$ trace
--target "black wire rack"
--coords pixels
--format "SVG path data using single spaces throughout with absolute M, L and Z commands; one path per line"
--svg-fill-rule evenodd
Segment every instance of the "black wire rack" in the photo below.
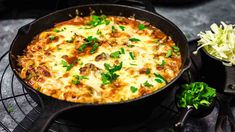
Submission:
M 18 132 L 24 132 L 28 131 L 30 127 L 40 114 L 41 109 L 39 105 L 35 102 L 33 100 L 28 94 L 23 85 L 19 83 L 19 82 L 13 73 L 9 65 L 8 56 L 8 51 L 0 57 L 0 131 L 13 132 L 11 131 Z M 133 124 L 128 126 L 120 126 L 116 128 L 112 128 L 107 130 L 106 131 L 120 131 L 122 128 L 129 132 L 147 131 L 147 129 L 161 129 L 161 127 L 156 125 L 159 120 L 161 121 L 161 126 L 163 119 L 168 124 L 167 129 L 169 126 L 169 121 L 171 121 L 171 126 L 180 114 L 176 109 L 174 99 L 167 104 L 162 104 L 156 107 L 150 117 L 143 121 L 137 124 Z M 69 121 L 58 118 L 54 122 L 48 131 L 55 132 L 73 131 L 72 130 L 79 132 L 79 131 L 83 132 L 88 130 L 89 128 L 81 128 L 79 125 Z M 106 130 L 103 129 L 99 131 L 105 131 Z M 167 118 L 164 116 L 167 115 Z

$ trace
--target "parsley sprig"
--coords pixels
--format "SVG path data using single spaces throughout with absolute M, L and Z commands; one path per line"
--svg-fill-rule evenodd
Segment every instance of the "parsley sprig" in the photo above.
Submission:
M 147 81 L 145 81 L 144 84 L 144 86 L 149 87 L 149 88 L 154 86 Z
M 167 82 L 165 78 L 159 74 L 155 73 L 154 74 L 156 78 L 155 81 L 159 83 L 164 83 L 165 82 L 166 83 Z
M 72 80 L 72 83 L 76 85 L 80 84 L 80 81 L 84 79 L 89 79 L 87 78 L 89 77 L 85 76 L 74 75 L 73 77 L 76 79 Z
M 110 22 L 111 21 L 107 20 L 105 15 L 98 16 L 96 15 L 91 15 L 91 19 L 93 19 L 88 23 L 86 24 L 92 27 L 95 27 L 102 24 L 108 25 Z
M 140 41 L 140 39 L 136 38 L 130 38 L 129 41 L 134 42 Z
M 110 64 L 106 63 L 105 62 L 104 66 L 107 72 L 101 73 L 102 83 L 105 85 L 111 83 L 116 80 L 119 76 L 119 75 L 114 72 L 121 70 L 122 66 L 122 61 L 119 65 L 115 65 L 111 67 Z
M 66 71 L 72 70 L 71 69 L 75 64 L 76 63 L 69 64 L 64 60 L 62 60 L 61 63 L 63 67 L 66 67 Z
M 98 43 L 98 39 L 97 38 L 92 36 L 88 36 L 85 40 L 85 43 L 81 45 L 78 49 L 79 54 L 80 53 L 84 51 L 88 46 L 92 46 L 91 50 L 90 51 L 91 54 L 95 53 L 95 52 L 98 48 L 99 47 Z
M 146 28 L 144 24 L 139 24 L 138 28 L 139 26 L 139 30 L 144 30 Z

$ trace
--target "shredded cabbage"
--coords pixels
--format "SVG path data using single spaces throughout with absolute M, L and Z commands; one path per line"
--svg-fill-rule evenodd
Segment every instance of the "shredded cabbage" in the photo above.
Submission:
M 222 25 L 213 24 L 210 26 L 211 30 L 211 31 L 200 32 L 198 35 L 201 39 L 198 42 L 198 46 L 199 46 L 196 51 L 193 52 L 193 54 L 197 54 L 198 50 L 203 47 L 209 54 L 213 56 L 227 62 L 223 62 L 224 65 L 229 66 L 235 65 L 235 25 L 230 24 L 226 24 L 223 22 L 221 22 Z

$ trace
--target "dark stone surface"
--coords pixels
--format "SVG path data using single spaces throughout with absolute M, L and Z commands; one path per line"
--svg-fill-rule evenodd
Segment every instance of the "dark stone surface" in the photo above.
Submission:
M 170 6 L 164 7 L 166 6 L 160 6 L 156 5 L 156 11 L 169 19 L 175 23 L 182 30 L 189 40 L 196 38 L 198 33 L 202 31 L 208 30 L 210 25 L 213 23 L 219 23 L 220 21 L 224 21 L 227 23 L 235 23 L 235 0 L 212 0 L 204 3 L 188 6 L 190 7 L 184 6 Z M 10 45 L 16 34 L 18 28 L 32 21 L 34 19 L 22 19 L 20 20 L 6 20 L 0 21 L 0 55 L 1 55 L 8 50 Z M 215 108 L 212 113 L 204 118 L 198 119 L 190 118 L 187 123 L 184 131 L 197 132 L 205 131 L 212 132 L 214 131 L 214 127 L 216 120 L 218 112 L 217 108 Z M 9 67 L 5 76 L 4 74 L 4 80 L 2 84 L 2 89 L 1 87 L 3 98 L 10 97 L 12 96 L 12 92 L 10 88 L 10 82 L 12 78 L 12 73 Z M 1 103 L 0 105 L 0 121 L 12 131 L 17 125 L 11 118 L 4 109 L 5 109 Z M 24 114 L 20 111 L 16 105 L 14 99 L 9 100 L 5 101 L 7 108 L 16 119 L 20 121 L 24 118 Z M 26 101 L 25 97 L 18 97 L 17 100 L 19 104 L 25 112 L 26 115 L 32 108 Z M 7 56 L 0 63 L 0 76 L 3 72 L 8 63 Z M 23 94 L 21 86 L 19 82 L 14 79 L 14 85 L 20 88 L 15 88 L 15 94 Z M 0 131 L 3 131 L 3 128 L 0 127 Z M 234 114 L 235 113 L 235 109 L 233 109 Z

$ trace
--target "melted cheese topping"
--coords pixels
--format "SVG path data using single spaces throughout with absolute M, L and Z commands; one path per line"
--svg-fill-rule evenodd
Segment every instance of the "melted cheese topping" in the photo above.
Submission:
M 63 22 L 57 24 L 52 28 L 37 35 L 31 43 L 27 47 L 24 54 L 17 59 L 21 67 L 20 76 L 31 86 L 42 93 L 58 99 L 74 102 L 91 103 L 103 103 L 123 101 L 139 97 L 146 94 L 156 91 L 164 86 L 179 74 L 181 66 L 181 56 L 178 48 L 169 36 L 167 36 L 157 28 L 150 25 L 149 23 L 131 18 L 127 18 L 116 16 L 90 16 L 86 17 L 79 17 Z

